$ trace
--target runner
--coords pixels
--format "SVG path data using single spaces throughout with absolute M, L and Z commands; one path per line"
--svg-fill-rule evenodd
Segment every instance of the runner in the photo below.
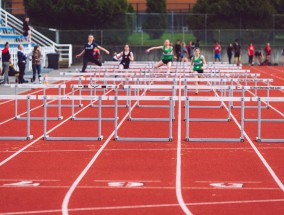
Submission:
M 151 52 L 149 51 L 161 49 L 163 53 L 163 57 L 162 60 L 157 63 L 154 68 L 158 68 L 164 65 L 167 65 L 168 69 L 170 69 L 172 64 L 173 52 L 173 48 L 174 47 L 170 46 L 170 42 L 167 38 L 164 43 L 164 46 L 159 46 L 150 48 L 145 51 L 147 52 Z
M 119 65 L 119 69 L 129 69 L 129 67 L 130 61 L 134 61 L 134 56 L 132 52 L 130 51 L 129 46 L 127 43 L 124 47 L 124 51 L 120 52 L 117 56 L 116 54 L 117 59 L 120 59 L 122 56 L 122 59 Z
M 93 35 L 89 35 L 88 38 L 88 44 L 87 42 L 84 46 L 84 49 L 80 54 L 76 55 L 76 58 L 78 58 L 82 56 L 83 54 L 83 64 L 82 71 L 80 72 L 85 72 L 85 70 L 88 64 L 88 62 L 90 62 L 94 63 L 99 66 L 102 66 L 101 62 L 98 60 L 94 58 L 93 51 L 95 47 L 96 47 L 101 50 L 108 54 L 109 54 L 109 51 L 100 46 L 96 43 L 95 44 Z
M 217 59 L 220 63 L 221 59 L 221 46 L 218 41 L 216 41 L 214 47 L 214 51 L 213 49 L 214 53 L 214 59 L 216 63 Z
M 200 55 L 200 48 L 195 48 L 194 51 L 194 55 L 191 60 L 192 70 L 193 72 L 197 74 L 198 73 L 203 73 L 203 69 L 204 69 L 206 65 L 206 61 L 204 56 L 202 55 Z M 196 88 L 196 91 L 195 93 L 197 96 L 198 92 L 198 88 Z M 193 76 L 196 78 L 198 78 L 198 75 Z M 198 82 L 196 82 L 196 86 L 198 86 Z

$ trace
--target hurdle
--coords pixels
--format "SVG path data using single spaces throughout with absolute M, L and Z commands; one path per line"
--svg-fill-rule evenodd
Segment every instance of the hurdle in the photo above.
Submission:
M 176 91 L 178 87 L 179 86 L 171 85 L 124 85 L 123 88 L 127 90 L 127 94 L 128 96 L 132 96 L 132 89 L 134 89 L 134 96 L 135 96 L 138 98 L 133 100 L 137 100 L 137 107 L 142 108 L 167 108 L 170 106 L 166 105 L 141 105 L 138 96 L 139 96 L 139 92 L 140 90 L 144 90 L 146 96 L 146 91 L 149 90 L 170 90 L 170 91 L 172 95 L 170 96 L 174 96 L 176 95 Z M 129 105 L 128 106 L 129 108 Z
M 90 85 L 71 85 L 72 89 L 72 92 L 74 92 L 74 89 L 80 89 L 80 88 L 84 89 L 88 88 L 89 89 L 114 89 L 115 91 L 116 96 L 117 94 L 117 90 L 119 86 L 117 85 L 92 85 L 88 84 Z M 113 118 L 97 118 L 83 117 L 85 118 L 79 117 L 75 117 L 74 104 L 74 100 L 72 100 L 72 120 L 85 121 L 90 121 L 94 120 L 95 121 L 99 120 L 106 121 L 112 121 L 115 119 Z M 107 107 L 114 107 L 114 105 L 106 105 L 100 104 L 96 105 L 92 104 L 95 102 L 92 100 L 90 100 L 90 107 L 100 107 L 98 108 Z M 92 98 L 94 97 L 92 96 L 97 96 L 95 91 L 94 94 L 95 95 L 92 95 L 92 90 L 90 90 L 90 98 Z M 119 107 L 127 107 L 127 105 L 122 105 Z M 74 93 L 72 93 L 72 96 L 74 96 Z
M 78 81 L 79 86 L 81 84 L 83 83 L 81 82 L 85 80 L 85 77 L 79 76 L 81 77 L 41 77 L 40 80 L 44 81 L 42 82 L 49 81 L 63 81 L 64 84 L 66 84 L 66 81 Z M 80 100 L 79 102 L 78 107 L 82 107 L 83 105 Z M 71 107 L 71 105 L 62 105 L 62 107 Z M 63 95 L 65 95 L 66 94 L 65 89 L 67 88 L 63 88 L 64 92 L 63 90 Z M 79 95 L 83 94 L 82 93 L 80 88 L 79 91 Z
M 260 90 L 266 90 L 266 97 L 270 97 L 270 90 L 280 90 L 284 89 L 282 86 L 270 86 L 269 83 L 273 81 L 273 79 L 259 79 L 260 81 L 263 80 L 263 82 L 269 82 L 268 85 L 266 86 L 237 86 L 237 90 L 238 89 L 242 91 L 242 97 L 246 96 L 245 95 L 245 91 L 250 90 L 255 90 L 255 96 L 257 96 L 257 91 Z M 266 104 L 266 106 L 261 106 L 261 108 L 269 108 L 269 101 L 267 101 Z M 258 108 L 258 106 L 246 106 L 246 108 Z M 240 106 L 233 106 L 233 102 L 232 104 L 233 108 L 240 108 Z
M 26 100 L 27 102 L 27 126 L 26 128 L 27 132 L 26 136 L 0 136 L 0 140 L 31 140 L 33 137 L 30 132 L 30 123 L 31 119 L 30 114 L 30 101 L 36 99 L 36 96 L 34 95 L 0 95 L 0 100 L 9 100 L 13 99 L 18 100 Z
M 186 97 L 185 100 L 185 112 L 186 132 L 186 136 L 185 140 L 188 142 L 244 142 L 244 122 L 245 102 L 251 101 L 249 97 Z M 189 122 L 191 121 L 189 115 L 190 115 L 189 111 L 190 107 L 190 101 L 218 101 L 223 102 L 228 101 L 226 102 L 233 101 L 239 101 L 242 103 L 241 114 L 241 122 L 240 137 L 238 138 L 191 138 L 190 135 L 190 129 Z M 197 121 L 196 121 L 194 122 L 199 122 Z
M 283 123 L 284 121 L 284 119 L 262 119 L 261 116 L 261 102 L 284 102 L 284 97 L 255 97 L 251 99 L 253 100 L 251 101 L 257 101 L 258 105 L 258 110 L 257 127 L 257 134 L 256 141 L 259 142 L 272 142 L 270 143 L 284 142 L 284 138 L 280 139 L 272 138 L 262 138 L 261 135 L 261 126 L 262 122 L 278 122 Z
M 173 115 L 174 101 L 178 100 L 178 96 L 141 96 L 138 98 L 135 96 L 109 96 L 109 100 L 114 100 L 115 102 L 115 119 L 114 124 L 115 122 L 115 131 L 114 140 L 117 141 L 139 141 L 137 142 L 143 141 L 147 141 L 145 142 L 152 141 L 156 141 L 160 142 L 169 141 L 171 142 L 173 139 L 172 131 Z M 118 101 L 121 100 L 131 101 L 132 100 L 137 100 L 137 99 L 141 101 L 169 101 L 170 105 L 169 106 L 170 110 L 169 117 L 167 120 L 162 120 L 169 122 L 169 133 L 168 137 L 163 137 L 165 138 L 159 137 L 120 137 L 118 134 Z
M 102 110 L 101 101 L 103 100 L 107 100 L 107 96 L 68 96 L 64 95 L 60 96 L 56 96 L 52 95 L 54 96 L 38 96 L 38 99 L 44 101 L 44 140 L 51 140 L 68 141 L 72 140 L 79 141 L 79 140 L 84 141 L 93 141 L 95 140 L 100 141 L 104 138 L 103 137 L 101 133 L 101 129 L 102 125 L 101 126 L 102 120 Z M 65 100 L 72 101 L 73 104 L 75 100 L 96 100 L 99 102 L 98 115 L 98 135 L 95 137 L 52 137 L 49 135 L 47 135 L 47 111 L 48 107 L 47 102 L 49 100 L 60 100 L 64 101 Z
M 58 93 L 60 96 L 61 92 L 61 88 L 62 89 L 66 88 L 66 85 L 62 84 L 63 85 L 59 84 L 9 84 L 10 87 L 15 89 L 15 95 L 19 94 L 18 93 L 18 90 L 19 88 L 24 89 L 43 89 L 43 94 L 46 95 L 46 89 L 58 89 Z M 58 107 L 58 117 L 49 117 L 48 120 L 62 120 L 63 118 L 61 115 L 61 106 L 62 108 L 61 102 L 62 101 L 58 100 L 58 104 L 55 106 Z M 27 120 L 27 117 L 20 117 L 18 114 L 18 101 L 19 100 L 15 99 L 15 119 L 18 120 Z M 30 117 L 30 120 L 43 120 L 43 117 Z

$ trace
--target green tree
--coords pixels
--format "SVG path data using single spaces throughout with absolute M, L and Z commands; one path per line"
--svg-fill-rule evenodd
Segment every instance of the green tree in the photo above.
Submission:
M 152 39 L 159 39 L 164 32 L 167 25 L 166 5 L 166 0 L 158 0 L 160 1 L 154 0 L 147 0 L 147 9 L 146 11 L 148 14 L 144 22 L 143 23 L 143 30 L 144 30 L 149 34 Z
M 31 17 L 32 25 L 36 26 L 36 25 L 49 28 L 53 27 L 62 30 L 66 30 L 73 29 L 71 30 L 93 29 L 128 29 L 130 25 L 130 20 L 126 17 L 126 13 L 130 11 L 131 13 L 131 8 L 127 0 L 54 0 L 24 0 L 24 2 L 27 14 Z M 126 42 L 129 34 L 126 30 L 117 34 L 105 34 L 103 40 L 105 44 L 120 44 Z M 72 43 L 72 44 L 77 43 L 79 35 L 81 36 L 79 32 L 73 32 L 68 34 L 60 34 L 62 35 L 60 39 L 61 42 Z M 94 35 L 98 37 L 101 35 Z
M 273 3 L 274 1 L 283 2 L 282 0 L 264 0 L 266 1 L 258 0 L 237 0 L 233 1 L 227 0 L 198 0 L 192 10 L 193 13 L 201 13 L 214 14 L 214 16 L 210 16 L 210 18 L 208 21 L 208 28 L 267 28 L 271 27 L 272 22 L 272 18 L 271 14 L 277 13 Z

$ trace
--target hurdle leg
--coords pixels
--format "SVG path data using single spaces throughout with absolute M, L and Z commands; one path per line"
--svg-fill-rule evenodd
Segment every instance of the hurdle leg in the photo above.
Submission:
M 27 100 L 27 140 L 31 140 L 33 137 L 30 133 L 30 123 L 31 119 L 30 114 L 30 97 L 28 97 Z
M 170 119 L 169 124 L 169 141 L 171 142 L 173 139 L 172 131 L 173 117 L 173 106 L 174 106 L 173 102 L 173 98 L 170 98 L 169 104 L 170 106 L 170 108 L 169 121 Z
M 101 134 L 101 129 L 102 125 L 101 127 L 102 121 L 102 101 L 101 103 L 102 99 L 103 98 L 99 97 L 99 101 L 98 116 L 98 139 L 99 141 L 103 139 L 103 136 Z
M 63 118 L 61 115 L 61 106 L 62 102 L 60 97 L 61 95 L 61 85 L 59 85 L 58 91 L 59 95 L 58 104 L 58 120 L 62 120 Z
M 270 90 L 271 89 L 267 88 L 267 98 L 271 97 L 270 96 Z M 268 109 L 269 107 L 269 99 L 267 102 L 266 108 Z M 267 81 L 267 85 L 270 86 L 269 81 L 268 79 Z
M 258 136 L 256 137 L 256 141 L 259 142 L 261 142 L 261 100 L 262 99 L 258 98 L 258 116 L 257 120 L 258 128 L 257 127 L 258 132 Z
M 44 140 L 48 139 L 47 138 L 47 100 L 45 95 L 44 97 Z
M 186 128 L 186 141 L 190 140 L 189 139 L 189 102 L 188 97 L 186 97 L 185 104 L 185 114 Z
M 115 116 L 114 125 L 115 129 L 114 127 L 115 131 L 114 140 L 117 140 L 118 138 L 118 133 L 117 135 L 118 131 L 118 127 L 117 129 L 118 123 L 118 100 L 116 96 L 114 101 L 115 103 Z
M 75 113 L 74 109 L 75 105 L 74 96 L 74 87 L 72 84 L 72 101 L 71 106 L 72 114 L 72 118 L 70 119 L 74 120 L 75 118 L 75 116 L 74 111 Z
M 17 119 L 18 115 L 18 100 L 16 97 L 15 102 L 15 119 Z M 15 87 L 15 97 L 17 94 L 17 84 Z
M 244 96 L 241 100 L 241 134 L 240 141 L 243 142 L 244 142 L 244 108 L 245 110 Z

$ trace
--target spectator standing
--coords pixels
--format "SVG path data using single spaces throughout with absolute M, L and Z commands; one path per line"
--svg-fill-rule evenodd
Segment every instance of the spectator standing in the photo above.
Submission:
M 24 80 L 25 71 L 26 67 L 26 63 L 27 57 L 23 52 L 23 45 L 19 44 L 21 45 L 18 45 L 18 50 L 17 55 L 18 59 L 19 75 L 19 84 L 26 83 L 29 81 Z
M 192 45 L 192 41 L 189 41 L 188 45 L 187 46 L 187 50 L 189 59 L 191 60 L 191 59 L 193 55 L 193 50 L 191 49 Z
M 239 43 L 238 39 L 236 39 L 234 45 L 233 44 L 234 52 L 234 63 L 238 65 L 236 66 L 239 66 L 241 62 L 241 47 Z
M 23 36 L 25 36 L 27 41 L 27 42 L 31 42 L 31 29 L 32 29 L 30 25 L 30 21 L 29 17 L 26 17 L 23 22 Z
M 35 82 L 36 78 L 36 74 L 38 74 L 38 79 L 40 84 L 41 82 L 40 78 L 41 76 L 41 53 L 40 48 L 37 44 L 34 48 L 34 49 L 32 53 L 32 65 L 33 75 L 32 82 Z
M 185 42 L 182 42 L 181 49 L 181 62 L 187 62 L 188 52 Z
M 10 43 L 6 42 L 3 50 L 2 51 L 2 67 L 3 67 L 2 71 L 2 75 L 4 75 L 4 79 L 1 83 L 5 84 L 9 84 L 8 73 L 9 69 L 9 65 L 11 61 L 11 56 L 9 50 L 9 44 Z
M 213 49 L 214 55 L 214 59 L 216 63 L 217 59 L 220 63 L 221 59 L 221 46 L 217 40 L 214 45 L 214 51 Z
M 179 62 L 181 57 L 181 47 L 180 40 L 177 40 L 175 45 L 174 48 L 175 53 L 177 60 L 177 62 Z
M 231 62 L 233 51 L 233 46 L 231 42 L 227 48 L 227 53 L 229 64 L 231 64 Z
M 255 49 L 252 42 L 251 41 L 248 47 L 248 51 L 249 63 L 248 61 L 249 65 L 253 65 L 253 61 L 254 53 Z
M 270 44 L 271 43 L 267 43 L 264 49 L 264 51 L 267 63 L 270 64 L 271 62 L 271 56 L 272 50 Z

